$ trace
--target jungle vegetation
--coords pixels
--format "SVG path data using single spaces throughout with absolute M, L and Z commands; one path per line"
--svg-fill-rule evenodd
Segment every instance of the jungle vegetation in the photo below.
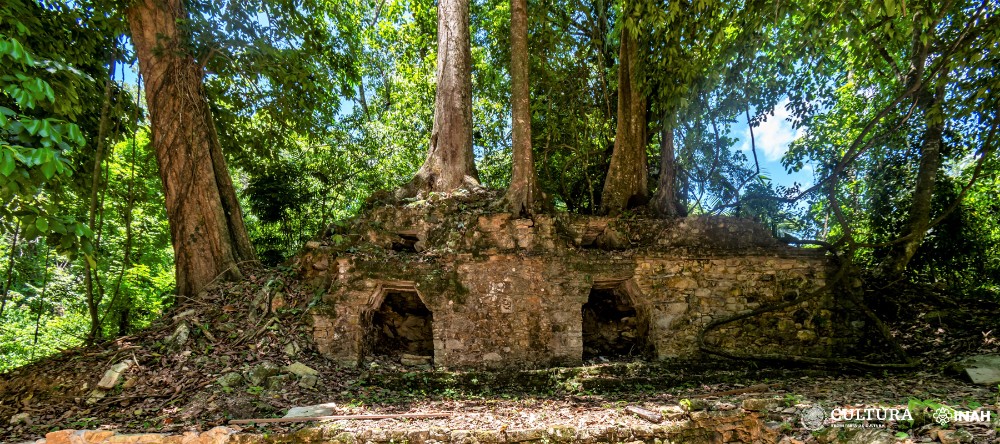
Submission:
M 392 190 L 399 198 L 478 187 L 505 189 L 507 209 L 526 217 L 543 210 L 627 216 L 643 208 L 660 218 L 711 214 L 758 219 L 781 238 L 823 245 L 883 282 L 919 282 L 947 289 L 956 300 L 1000 299 L 1000 158 L 997 153 L 1000 100 L 1000 5 L 994 0 L 763 1 L 753 0 L 290 0 L 6 0 L 0 8 L 0 249 L 0 372 L 76 345 L 131 334 L 215 279 L 239 279 L 241 263 L 258 261 L 277 267 L 331 222 L 355 215 L 375 191 Z M 812 170 L 813 183 L 778 183 L 761 167 L 754 128 L 786 114 L 797 135 L 780 160 L 786 171 Z M 740 149 L 742 127 L 750 128 L 749 150 Z

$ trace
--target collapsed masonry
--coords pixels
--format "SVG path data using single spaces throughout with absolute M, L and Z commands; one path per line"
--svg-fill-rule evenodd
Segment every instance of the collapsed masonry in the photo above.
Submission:
M 508 213 L 491 212 L 484 200 L 463 196 L 377 208 L 309 245 L 295 261 L 308 282 L 315 286 L 321 300 L 310 310 L 316 346 L 325 355 L 346 365 L 356 365 L 367 356 L 386 355 L 411 365 L 432 363 L 442 367 L 539 367 L 580 364 L 584 358 L 641 356 L 655 359 L 699 357 L 697 334 L 711 321 L 768 304 L 786 301 L 822 287 L 832 268 L 821 250 L 789 247 L 775 240 L 767 230 L 752 221 L 721 217 L 694 217 L 672 220 L 612 218 L 561 214 L 519 219 Z M 706 335 L 707 344 L 743 352 L 780 353 L 827 357 L 847 349 L 862 326 L 834 309 L 832 293 L 783 309 L 727 325 Z

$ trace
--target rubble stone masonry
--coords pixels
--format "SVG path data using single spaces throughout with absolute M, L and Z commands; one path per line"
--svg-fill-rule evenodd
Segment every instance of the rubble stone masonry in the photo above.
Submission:
M 310 311 L 316 346 L 324 355 L 350 366 L 377 351 L 372 342 L 398 339 L 404 359 L 413 359 L 414 340 L 405 325 L 431 325 L 434 365 L 441 367 L 528 368 L 580 364 L 585 354 L 611 353 L 606 344 L 624 340 L 629 354 L 659 359 L 700 357 L 696 336 L 711 321 L 822 289 L 833 269 L 827 256 L 819 249 L 793 248 L 778 241 L 762 226 L 750 220 L 702 216 L 670 220 L 614 218 L 571 215 L 541 215 L 522 220 L 505 213 L 463 210 L 461 203 L 420 204 L 378 208 L 323 238 L 309 243 L 296 263 L 322 299 Z M 849 346 L 858 327 L 836 310 L 832 291 L 800 304 L 725 326 L 706 335 L 707 343 L 742 352 L 781 353 L 826 357 Z M 415 301 L 414 294 L 427 310 L 385 314 L 386 298 Z M 592 312 L 585 323 L 583 311 L 588 301 L 602 307 L 618 307 L 619 311 L 604 309 Z M 380 320 L 388 316 L 394 318 L 391 325 Z

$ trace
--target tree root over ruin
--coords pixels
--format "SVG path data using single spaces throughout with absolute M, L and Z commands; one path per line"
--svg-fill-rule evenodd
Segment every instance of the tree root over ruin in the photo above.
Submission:
M 705 337 L 707 333 L 724 325 L 770 312 L 781 310 L 815 298 L 825 293 L 846 279 L 848 275 L 849 263 L 843 263 L 835 275 L 823 287 L 800 296 L 792 300 L 764 306 L 728 317 L 712 321 L 702 328 L 697 337 L 697 343 L 700 350 L 706 353 L 735 360 L 748 360 L 768 362 L 803 364 L 822 366 L 846 365 L 870 369 L 913 369 L 919 364 L 908 356 L 892 335 L 888 327 L 855 293 L 849 290 L 845 291 L 848 296 L 847 300 L 865 314 L 867 318 L 873 322 L 877 330 L 887 342 L 894 353 L 903 363 L 880 363 L 848 358 L 830 357 L 826 358 L 784 354 L 765 353 L 759 354 L 732 352 L 706 343 Z

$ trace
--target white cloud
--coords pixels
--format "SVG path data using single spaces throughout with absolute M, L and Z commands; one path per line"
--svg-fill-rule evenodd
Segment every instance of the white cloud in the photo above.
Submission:
M 762 155 L 768 161 L 778 161 L 788 149 L 788 145 L 803 134 L 802 128 L 795 130 L 790 120 L 791 114 L 785 107 L 789 103 L 787 98 L 777 104 L 774 110 L 774 115 L 768 115 L 767 121 L 761 123 L 758 127 L 754 128 L 754 139 L 758 155 Z M 750 131 L 747 127 L 741 137 L 742 142 L 740 149 L 744 151 L 750 151 L 751 147 L 750 140 Z

